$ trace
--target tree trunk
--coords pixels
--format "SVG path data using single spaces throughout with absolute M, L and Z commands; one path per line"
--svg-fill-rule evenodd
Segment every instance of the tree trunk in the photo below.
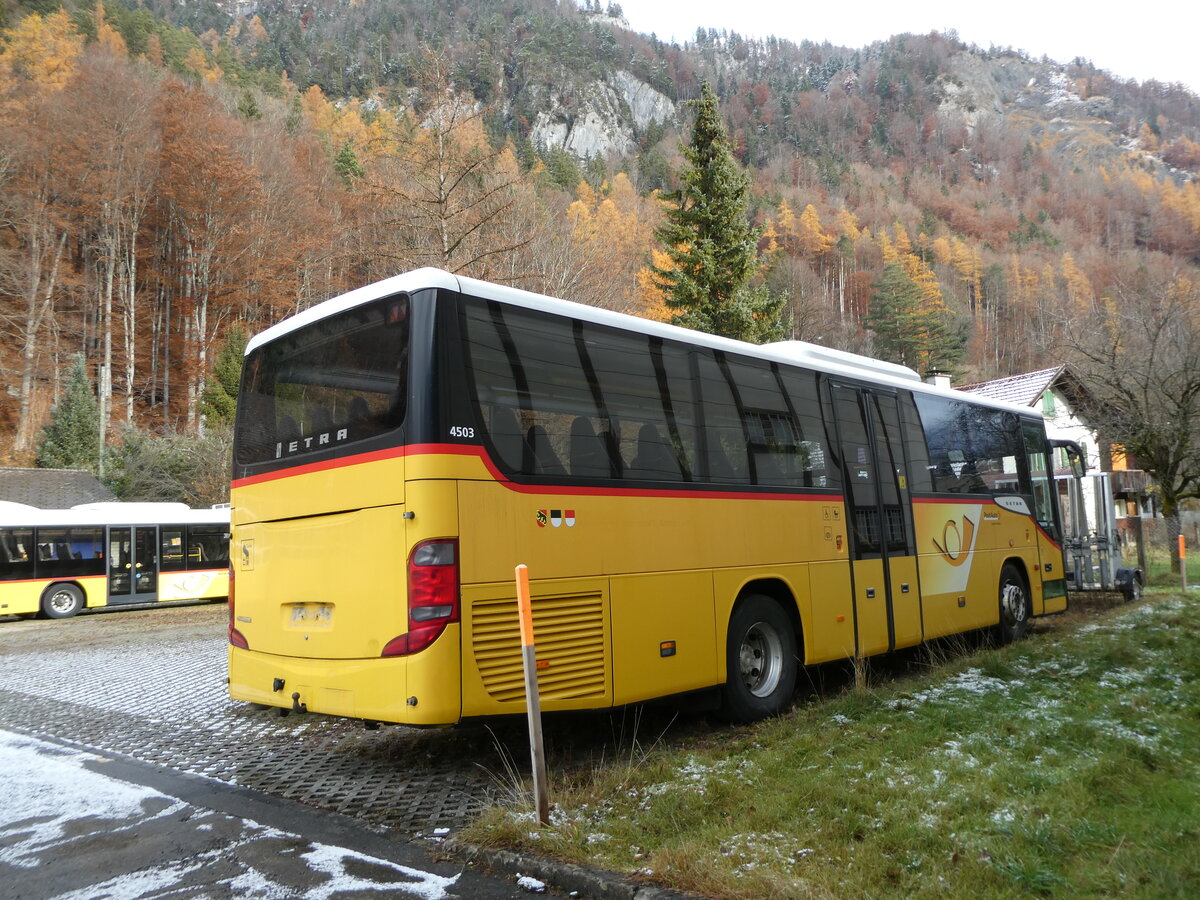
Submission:
M 41 253 L 35 253 L 32 262 L 38 269 L 32 278 L 27 299 L 27 313 L 22 344 L 22 359 L 21 382 L 17 431 L 14 440 L 14 450 L 24 451 L 30 448 L 33 428 L 32 417 L 32 403 L 33 383 L 38 356 L 38 343 L 42 323 L 52 305 L 57 282 L 59 265 L 66 246 L 67 233 L 63 232 L 60 237 L 49 274 L 43 287 L 41 283 Z

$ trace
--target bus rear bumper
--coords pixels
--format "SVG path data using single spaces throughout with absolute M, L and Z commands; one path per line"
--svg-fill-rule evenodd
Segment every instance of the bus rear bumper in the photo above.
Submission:
M 459 691 L 453 691 L 451 704 L 433 702 L 437 694 L 450 701 L 443 690 L 421 697 L 411 690 L 416 668 L 424 668 L 435 661 L 416 658 L 336 659 L 312 659 L 282 656 L 231 647 L 229 651 L 229 693 L 233 699 L 298 711 L 374 721 L 426 726 L 442 726 L 457 723 L 461 713 Z

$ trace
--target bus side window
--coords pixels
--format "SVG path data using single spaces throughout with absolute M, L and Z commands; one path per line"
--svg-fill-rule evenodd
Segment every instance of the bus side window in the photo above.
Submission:
M 708 467 L 706 481 L 748 484 L 749 480 L 746 439 L 742 421 L 732 387 L 711 351 L 699 351 L 698 356 L 699 382 Z
M 2 529 L 0 535 L 0 577 L 23 577 L 28 575 L 32 566 L 27 549 L 32 544 L 32 529 Z
M 692 356 L 688 349 L 672 342 L 663 342 L 661 346 L 652 346 L 661 404 L 666 411 L 666 424 L 665 435 L 670 442 L 682 469 L 685 482 L 693 480 L 697 469 L 698 425 L 694 389 L 691 373 Z
M 223 525 L 189 525 L 187 531 L 187 550 L 185 566 L 188 569 L 208 569 L 228 565 L 229 559 L 229 539 L 228 528 Z
M 528 430 L 526 439 L 531 450 L 533 467 L 530 471 L 539 474 L 557 477 L 566 476 L 566 471 L 551 443 L 549 435 L 543 425 L 533 425 Z
M 603 434 L 597 434 L 589 419 L 579 415 L 572 421 L 570 436 L 570 466 L 572 475 L 578 477 L 610 477 L 612 468 Z
M 638 432 L 635 456 L 626 471 L 626 477 L 637 480 L 664 480 L 679 481 L 682 477 L 677 456 L 674 450 L 655 425 L 648 423 L 641 426 Z
M 610 459 L 613 477 L 635 480 L 682 480 L 682 470 L 675 443 L 669 441 L 671 401 L 668 395 L 663 360 L 663 342 L 643 334 L 633 334 L 585 324 L 583 333 L 588 365 L 594 375 L 595 391 L 599 396 L 601 415 L 597 429 L 606 454 Z M 656 465 L 644 465 L 650 457 L 640 454 L 639 441 L 643 438 L 649 454 L 653 434 L 658 434 L 659 456 L 666 455 L 669 459 Z
M 160 567 L 162 571 L 173 571 L 182 570 L 185 566 L 184 551 L 183 526 L 163 526 L 161 532 Z
M 515 413 L 511 409 L 500 406 L 491 406 L 490 413 L 489 435 L 502 464 L 510 470 L 521 471 L 529 468 L 532 451 L 522 432 Z
M 909 487 L 911 491 L 928 492 L 932 490 L 932 476 L 927 446 L 919 417 L 911 394 L 902 391 L 898 397 L 904 446 L 909 462 Z

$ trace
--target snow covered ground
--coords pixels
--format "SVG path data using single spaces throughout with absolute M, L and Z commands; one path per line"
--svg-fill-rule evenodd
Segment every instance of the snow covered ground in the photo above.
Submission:
M 105 758 L 0 729 L 0 770 L 6 773 L 4 794 L 0 802 L 0 883 L 6 896 L 53 897 L 63 900 L 131 900 L 142 897 L 325 898 L 393 893 L 435 900 L 463 895 L 453 889 L 460 875 L 438 875 L 354 850 L 313 840 L 249 819 L 201 808 L 155 790 L 104 774 Z

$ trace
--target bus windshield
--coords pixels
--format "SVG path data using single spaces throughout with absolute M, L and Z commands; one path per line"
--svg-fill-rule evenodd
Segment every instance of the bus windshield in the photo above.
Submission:
M 406 408 L 409 313 L 408 296 L 400 295 L 363 305 L 297 330 L 249 353 L 241 393 L 236 449 L 238 463 L 249 464 L 314 452 L 383 434 L 402 425 Z

